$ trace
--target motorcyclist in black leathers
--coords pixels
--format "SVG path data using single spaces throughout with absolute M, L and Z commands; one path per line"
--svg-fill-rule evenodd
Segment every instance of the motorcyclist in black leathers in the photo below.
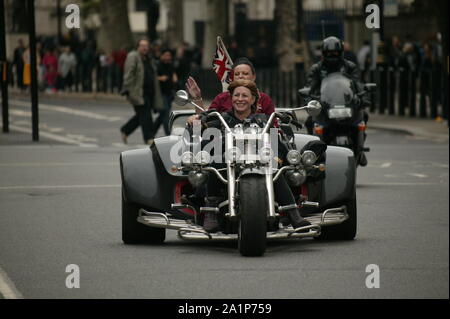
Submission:
M 344 50 L 342 41 L 336 37 L 332 36 L 323 40 L 322 47 L 322 59 L 311 67 L 310 71 L 307 76 L 307 82 L 306 86 L 310 88 L 310 95 L 320 96 L 321 84 L 322 80 L 330 73 L 340 72 L 349 77 L 354 83 L 356 91 L 355 93 L 362 91 L 363 85 L 360 81 L 360 74 L 357 65 L 343 57 Z M 370 101 L 365 98 L 360 99 L 359 97 L 355 95 L 354 102 L 361 107 L 370 106 Z M 309 116 L 305 124 L 309 134 L 313 134 L 313 120 Z M 361 155 L 360 165 L 363 166 L 367 165 L 367 160 L 364 151 Z M 364 120 L 367 124 L 368 118 L 368 114 L 364 111 Z

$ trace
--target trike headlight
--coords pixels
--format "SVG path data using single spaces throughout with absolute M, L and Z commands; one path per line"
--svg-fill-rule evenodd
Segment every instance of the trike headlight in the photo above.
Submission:
M 181 163 L 186 166 L 191 166 L 194 162 L 194 156 L 192 152 L 184 152 L 181 156 Z
M 200 151 L 200 152 L 196 154 L 195 159 L 196 163 L 202 165 L 202 166 L 207 165 L 211 162 L 211 156 L 208 152 L 204 151 Z
M 296 150 L 290 150 L 287 154 L 287 156 L 286 157 L 289 164 L 294 165 L 300 164 L 301 158 L 301 157 L 300 153 Z
M 312 151 L 304 151 L 304 153 L 302 155 L 302 160 L 303 164 L 308 165 L 312 165 L 316 162 L 317 158 L 316 154 Z

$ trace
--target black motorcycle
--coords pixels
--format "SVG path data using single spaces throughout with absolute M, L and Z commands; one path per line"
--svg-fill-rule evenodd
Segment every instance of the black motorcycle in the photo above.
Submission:
M 321 85 L 320 96 L 315 96 L 310 93 L 310 88 L 304 88 L 299 90 L 299 94 L 306 99 L 310 99 L 319 100 L 322 106 L 322 110 L 319 115 L 312 118 L 312 124 L 309 129 L 309 133 L 317 136 L 328 145 L 340 146 L 350 148 L 353 152 L 356 159 L 356 165 L 361 165 L 363 153 L 371 150 L 364 146 L 366 134 L 366 121 L 364 108 L 360 106 L 362 97 L 373 90 L 377 85 L 373 83 L 364 84 L 363 90 L 358 90 L 355 83 L 349 78 L 340 72 L 330 74 L 322 80 Z

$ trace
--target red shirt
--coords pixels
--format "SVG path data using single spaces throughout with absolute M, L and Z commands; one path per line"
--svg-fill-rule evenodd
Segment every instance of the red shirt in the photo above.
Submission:
M 216 96 L 209 108 L 209 110 L 214 109 L 221 113 L 226 112 L 232 110 L 232 106 L 231 97 L 229 92 L 223 92 Z M 271 99 L 267 94 L 260 92 L 260 94 L 257 105 L 257 109 L 256 113 L 263 113 L 269 116 L 275 111 L 273 103 Z

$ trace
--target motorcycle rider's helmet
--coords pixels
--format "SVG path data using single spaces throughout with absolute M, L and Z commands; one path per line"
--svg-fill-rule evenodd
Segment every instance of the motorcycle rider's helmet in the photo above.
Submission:
M 324 65 L 329 68 L 335 68 L 339 67 L 342 63 L 344 58 L 343 57 L 343 44 L 341 40 L 336 37 L 332 36 L 323 40 L 322 45 L 322 56 Z

